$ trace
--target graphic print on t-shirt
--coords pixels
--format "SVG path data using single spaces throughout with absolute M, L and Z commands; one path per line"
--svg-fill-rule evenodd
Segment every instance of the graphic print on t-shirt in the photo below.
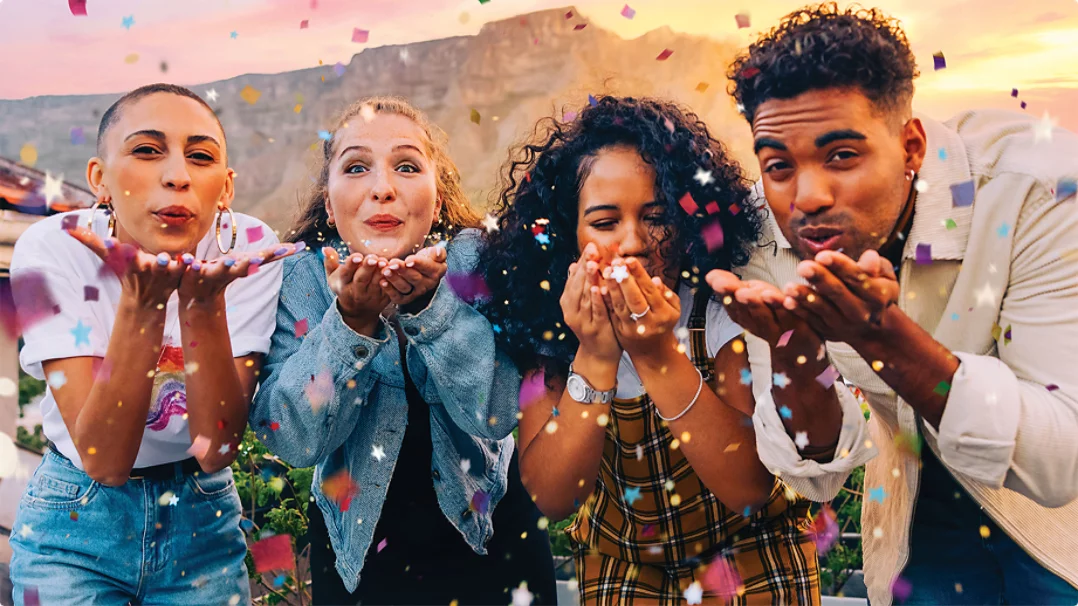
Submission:
M 184 361 L 182 348 L 166 345 L 162 349 L 158 363 L 151 395 L 151 405 L 147 418 L 146 426 L 153 431 L 163 431 L 168 425 L 173 416 L 186 414 L 186 397 L 184 377 Z

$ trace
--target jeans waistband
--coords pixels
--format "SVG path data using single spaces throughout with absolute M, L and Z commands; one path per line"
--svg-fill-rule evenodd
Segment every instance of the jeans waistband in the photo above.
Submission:
M 186 476 L 202 471 L 201 466 L 193 456 L 184 460 L 140 468 L 133 468 L 128 476 L 132 479 L 146 479 L 158 481 L 163 481 Z M 45 444 L 52 453 L 70 463 L 72 462 L 56 448 L 51 440 Z

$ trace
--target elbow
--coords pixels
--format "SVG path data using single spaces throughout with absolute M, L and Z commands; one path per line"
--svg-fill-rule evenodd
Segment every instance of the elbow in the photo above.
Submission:
M 85 464 L 85 471 L 94 481 L 100 484 L 111 487 L 119 487 L 124 485 L 128 480 L 130 476 L 130 469 L 125 473 L 121 470 L 113 468 L 114 469 L 103 468 L 99 465 L 93 464 Z
M 201 469 L 204 473 L 209 474 L 216 473 L 231 465 L 236 460 L 236 455 L 231 450 L 229 456 L 215 457 L 203 457 L 197 459 Z
M 577 511 L 577 509 L 574 504 L 563 499 L 536 498 L 535 501 L 536 506 L 544 516 L 550 520 L 555 521 L 564 520 Z

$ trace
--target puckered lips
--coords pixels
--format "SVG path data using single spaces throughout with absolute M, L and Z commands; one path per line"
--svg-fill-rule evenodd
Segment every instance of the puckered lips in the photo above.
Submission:
M 796 233 L 806 249 L 815 254 L 825 250 L 836 250 L 844 232 L 839 228 L 827 226 L 807 226 L 799 229 Z

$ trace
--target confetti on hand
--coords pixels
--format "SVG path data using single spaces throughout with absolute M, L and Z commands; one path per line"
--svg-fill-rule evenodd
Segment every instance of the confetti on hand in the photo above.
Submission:
M 290 569 L 294 567 L 294 558 L 292 550 L 291 539 L 289 535 L 277 535 L 259 540 L 250 547 L 251 554 L 255 564 L 256 573 L 263 573 L 271 570 Z

